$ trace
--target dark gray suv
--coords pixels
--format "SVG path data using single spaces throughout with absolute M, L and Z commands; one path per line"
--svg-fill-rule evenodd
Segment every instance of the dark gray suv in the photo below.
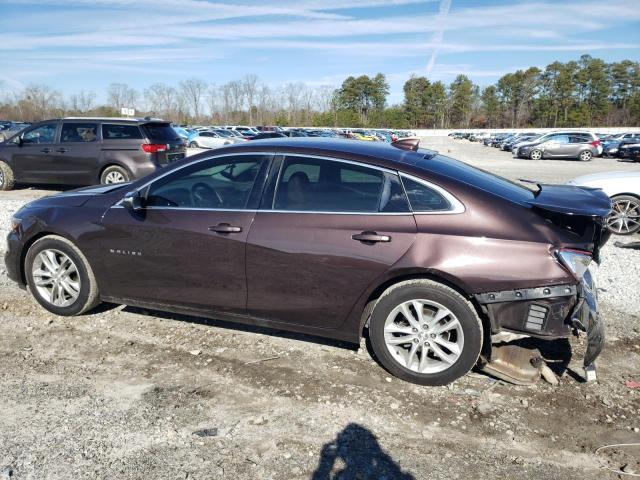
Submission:
M 16 182 L 44 184 L 85 185 L 119 183 L 137 179 L 186 156 L 186 145 L 168 122 L 152 119 L 82 118 L 66 118 L 39 122 L 13 136 L 0 145 L 0 190 L 11 190 Z

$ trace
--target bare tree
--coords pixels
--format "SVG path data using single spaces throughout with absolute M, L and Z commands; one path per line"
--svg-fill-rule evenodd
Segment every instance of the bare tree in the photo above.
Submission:
M 75 112 L 81 113 L 85 113 L 93 109 L 95 105 L 96 93 L 92 91 L 81 90 L 79 93 L 70 95 L 69 100 L 69 108 Z
M 284 86 L 284 92 L 286 97 L 289 122 L 292 126 L 293 125 L 297 124 L 297 113 L 300 107 L 300 102 L 301 96 L 305 87 L 303 83 L 300 82 L 296 83 L 289 83 Z
M 335 88 L 331 86 L 327 85 L 318 87 L 316 97 L 318 110 L 321 112 L 327 112 L 332 110 L 334 97 Z
M 244 91 L 243 86 L 241 82 L 236 80 L 232 80 L 227 84 L 229 88 L 231 98 L 233 107 L 233 114 L 232 118 L 234 123 L 240 120 L 244 102 Z
M 62 96 L 59 92 L 45 85 L 30 84 L 21 92 L 15 94 L 15 100 L 22 119 L 29 121 L 37 121 L 54 116 L 59 116 L 63 114 Z
M 111 83 L 107 93 L 109 105 L 116 109 L 119 112 L 121 108 L 125 107 L 130 108 L 135 108 L 140 94 L 134 89 L 123 83 Z
M 180 107 L 180 100 L 177 90 L 173 87 L 161 83 L 157 83 L 144 90 L 144 96 L 147 110 L 152 114 L 156 114 L 173 121 L 178 121 L 182 120 L 182 110 Z
M 243 85 L 243 92 L 246 98 L 248 106 L 249 118 L 249 123 L 253 126 L 253 116 L 252 112 L 254 107 L 255 107 L 254 102 L 256 95 L 258 87 L 258 77 L 254 74 L 249 74 L 244 77 L 242 81 Z
M 199 121 L 201 117 L 201 112 L 200 108 L 203 97 L 208 88 L 208 84 L 203 80 L 192 78 L 179 83 L 181 95 L 188 106 L 196 121 Z

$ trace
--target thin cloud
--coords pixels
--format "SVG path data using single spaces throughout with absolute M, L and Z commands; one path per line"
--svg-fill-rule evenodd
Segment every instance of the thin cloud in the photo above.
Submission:
M 451 0 L 441 0 L 438 15 L 436 20 L 440 28 L 434 32 L 431 43 L 435 44 L 427 65 L 426 72 L 428 76 L 433 69 L 439 52 L 439 45 L 443 42 L 445 30 L 446 19 L 449 13 L 451 5 Z

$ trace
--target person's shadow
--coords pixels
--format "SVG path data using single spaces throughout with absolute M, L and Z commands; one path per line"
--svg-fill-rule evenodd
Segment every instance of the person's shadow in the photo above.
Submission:
M 382 449 L 373 433 L 359 424 L 351 423 L 344 428 L 336 437 L 335 441 L 325 444 L 322 449 L 318 466 L 310 479 L 314 480 L 397 480 L 416 480 L 413 475 L 403 472 L 398 464 Z

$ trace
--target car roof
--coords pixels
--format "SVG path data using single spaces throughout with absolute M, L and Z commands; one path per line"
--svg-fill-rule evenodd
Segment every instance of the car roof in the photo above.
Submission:
M 112 117 L 65 117 L 63 118 L 54 118 L 42 121 L 37 123 L 46 123 L 54 121 L 77 122 L 98 121 L 108 123 L 127 123 L 139 125 L 139 124 L 158 123 L 169 123 L 171 122 L 156 118 L 151 118 L 147 119 L 143 118 L 134 118 Z
M 228 147 L 229 150 L 238 150 L 257 151 L 263 148 L 273 151 L 278 151 L 313 155 L 340 156 L 358 157 L 369 160 L 381 160 L 385 163 L 401 165 L 412 164 L 418 160 L 424 158 L 425 154 L 413 151 L 403 150 L 386 143 L 378 142 L 363 142 L 352 140 L 334 138 L 312 137 L 280 137 L 256 140 Z

